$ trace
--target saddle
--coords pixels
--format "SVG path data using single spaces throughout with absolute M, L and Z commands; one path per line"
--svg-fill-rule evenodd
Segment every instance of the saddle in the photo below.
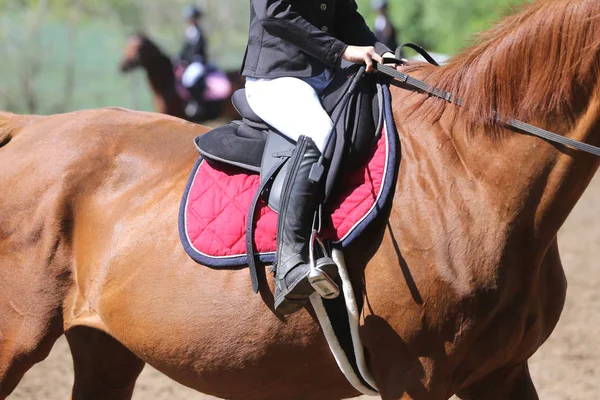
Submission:
M 380 106 L 382 97 L 381 85 L 375 76 L 357 77 L 360 66 L 350 66 L 338 73 L 332 82 L 321 95 L 322 104 L 335 123 L 333 137 L 323 156 L 328 164 L 328 171 L 325 182 L 325 203 L 335 188 L 335 177 L 340 168 L 345 170 L 355 168 L 364 162 L 379 138 L 380 128 L 383 123 L 383 110 Z M 227 164 L 253 172 L 260 173 L 261 185 L 265 185 L 263 196 L 270 208 L 279 212 L 279 202 L 287 167 L 284 162 L 279 168 L 274 168 L 281 163 L 282 156 L 289 154 L 294 147 L 295 143 L 264 122 L 251 108 L 246 100 L 245 89 L 240 89 L 233 94 L 232 102 L 242 119 L 215 129 L 195 139 L 195 146 L 204 159 L 210 162 Z M 353 83 L 358 85 L 347 102 L 342 101 Z

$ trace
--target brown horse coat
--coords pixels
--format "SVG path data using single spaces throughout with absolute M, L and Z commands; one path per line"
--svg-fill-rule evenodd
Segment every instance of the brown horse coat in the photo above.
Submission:
M 598 168 L 597 158 L 492 126 L 484 131 L 491 109 L 530 114 L 527 121 L 592 144 L 600 145 L 600 2 L 548 0 L 529 7 L 525 12 L 507 20 L 482 44 L 439 70 L 424 66 L 411 67 L 413 75 L 449 89 L 461 82 L 459 94 L 469 102 L 486 96 L 478 91 L 488 84 L 486 94 L 495 98 L 473 114 L 402 89 L 393 88 L 394 114 L 404 152 L 391 214 L 385 229 L 373 229 L 345 255 L 364 302 L 361 334 L 368 352 L 369 362 L 383 399 L 446 399 L 456 392 L 464 399 L 537 399 L 526 361 L 551 333 L 562 311 L 566 287 L 555 235 Z M 281 320 L 272 311 L 272 298 L 267 289 L 253 296 L 247 270 L 219 272 L 194 264 L 180 246 L 176 225 L 179 200 L 196 155 L 190 140 L 207 129 L 167 116 L 107 108 L 41 118 L 0 114 L 0 290 L 0 400 L 8 395 L 29 367 L 46 356 L 54 341 L 65 331 L 76 363 L 73 399 L 129 399 L 137 376 L 147 362 L 177 381 L 205 393 L 232 399 L 337 399 L 357 395 L 338 370 L 310 309 Z M 557 74 L 562 79 L 550 88 L 539 82 Z M 540 101 L 531 112 L 520 104 L 530 105 L 536 98 Z

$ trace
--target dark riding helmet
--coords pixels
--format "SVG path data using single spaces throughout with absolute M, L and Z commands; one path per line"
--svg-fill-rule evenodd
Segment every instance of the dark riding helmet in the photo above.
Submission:
M 202 17 L 203 14 L 201 10 L 197 7 L 193 5 L 189 5 L 191 6 L 187 6 L 184 10 L 183 17 L 187 20 L 193 18 L 198 18 Z
M 380 10 L 384 8 L 387 8 L 389 4 L 388 0 L 372 0 L 371 3 L 372 9 L 376 10 Z

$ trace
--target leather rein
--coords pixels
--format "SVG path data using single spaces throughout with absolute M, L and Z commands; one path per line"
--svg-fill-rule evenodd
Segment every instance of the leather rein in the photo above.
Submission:
M 517 131 L 536 136 L 550 142 L 556 143 L 600 157 L 600 148 L 586 143 L 571 139 L 515 119 L 500 120 L 497 116 L 497 120 L 507 127 Z M 449 103 L 459 106 L 464 106 L 463 100 L 455 96 L 451 93 L 442 89 L 433 87 L 426 83 L 396 69 L 387 65 L 377 63 L 376 68 L 379 72 L 392 78 L 396 81 L 400 82 L 404 88 L 425 93 L 444 100 Z M 403 61 L 399 58 L 401 47 L 409 47 L 421 54 L 428 62 L 439 67 L 439 65 L 422 47 L 408 42 L 407 44 L 400 46 L 396 52 L 396 58 L 384 58 L 385 63 L 401 64 Z

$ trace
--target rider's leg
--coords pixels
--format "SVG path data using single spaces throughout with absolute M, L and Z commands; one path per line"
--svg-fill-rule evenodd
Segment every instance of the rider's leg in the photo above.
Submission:
M 323 108 L 314 89 L 304 81 L 294 78 L 281 78 L 268 81 L 256 81 L 247 83 L 247 97 L 250 105 L 257 114 L 273 127 L 298 142 L 290 161 L 282 195 L 277 238 L 278 245 L 275 280 L 275 309 L 282 314 L 290 314 L 302 308 L 314 290 L 308 281 L 309 267 L 309 240 L 312 229 L 313 219 L 320 200 L 321 185 L 308 179 L 312 167 L 318 160 L 325 146 L 327 137 L 331 130 L 332 124 L 331 120 Z M 331 276 L 337 271 L 334 263 L 322 258 L 322 270 Z
M 204 111 L 205 106 L 204 95 L 206 88 L 206 66 L 200 62 L 196 61 L 189 65 L 184 72 L 181 79 L 183 86 L 187 88 L 191 95 L 193 100 L 186 110 L 186 114 L 191 117 L 197 117 L 204 118 L 206 113 Z
M 249 104 L 255 113 L 271 126 L 296 142 L 301 135 L 308 136 L 313 140 L 319 151 L 323 151 L 333 124 L 328 114 L 324 109 L 314 88 L 301 79 L 288 77 L 267 80 L 262 79 L 256 80 L 248 79 L 246 86 L 246 94 Z
M 194 62 L 188 66 L 184 72 L 181 79 L 182 84 L 188 89 L 193 87 L 205 74 L 206 68 L 202 63 L 198 62 Z

